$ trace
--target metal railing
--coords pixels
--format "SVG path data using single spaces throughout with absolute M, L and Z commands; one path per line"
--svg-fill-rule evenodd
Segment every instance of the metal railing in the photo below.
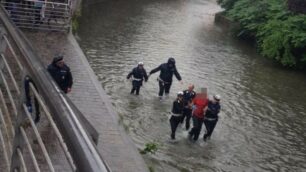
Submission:
M 37 140 L 40 148 L 46 161 L 50 171 L 54 172 L 55 171 L 49 155 L 45 145 L 40 134 L 39 130 L 34 122 L 32 118 L 32 114 L 29 109 L 29 104 L 22 103 L 23 108 L 18 115 L 17 106 L 19 99 L 13 97 L 21 97 L 20 89 L 15 78 L 13 74 L 12 68 L 16 68 L 18 65 L 11 63 L 11 67 L 8 63 L 5 55 L 2 52 L 0 55 L 1 56 L 0 63 L 2 67 L 0 71 L 1 88 L 0 93 L 2 100 L 2 107 L 9 103 L 13 108 L 12 110 L 13 116 L 5 116 L 1 111 L 0 115 L 1 123 L 3 130 L 0 131 L 0 135 L 4 153 L 5 155 L 6 163 L 10 164 L 11 171 L 15 170 L 20 168 L 20 165 L 24 171 L 27 171 L 25 160 L 25 155 L 23 154 L 24 150 L 22 143 L 23 141 L 26 145 L 27 151 L 31 153 L 29 155 L 35 168 L 35 171 L 40 171 L 36 157 L 32 147 L 30 143 L 29 139 Z M 49 110 L 34 86 L 30 81 L 31 78 L 25 77 L 25 85 L 20 84 L 23 83 L 19 81 L 19 86 L 24 87 L 29 86 L 32 95 L 38 100 L 40 106 L 43 111 L 43 113 L 54 131 L 60 145 L 64 153 L 71 168 L 71 171 L 76 171 L 76 167 L 60 132 L 53 119 Z M 35 138 L 32 138 L 26 134 L 26 130 L 31 129 L 29 128 L 33 128 Z M 18 122 L 14 125 L 17 126 L 16 133 L 15 133 L 11 123 L 13 117 Z M 9 100 L 10 101 L 6 101 L 3 95 L 2 89 L 6 89 L 6 94 Z M 14 142 L 14 149 L 12 149 L 12 139 L 7 138 L 14 138 L 19 140 L 17 144 Z M 6 44 L 10 45 L 6 36 L 7 35 L 1 35 Z M 13 157 L 11 163 L 9 158 L 7 158 L 11 156 L 19 156 L 17 161 Z M 17 70 L 24 74 L 25 72 L 22 67 Z M 9 87 L 9 81 L 13 82 L 14 87 Z M 12 52 L 12 46 L 8 46 L 8 51 Z M 16 58 L 16 62 L 20 63 L 20 61 Z M 8 131 L 8 130 L 11 130 L 11 136 Z M 21 141 L 18 137 L 22 137 Z M 17 163 L 19 159 L 20 164 Z M 4 120 L 8 118 L 8 121 Z M 4 109 L 8 109 L 7 107 Z M 23 118 L 25 119 L 18 119 Z
M 22 172 L 33 171 L 39 172 L 42 171 L 70 171 L 103 172 L 110 172 L 110 170 L 100 156 L 94 143 L 97 142 L 97 134 L 80 112 L 60 90 L 47 71 L 42 65 L 33 49 L 22 33 L 12 25 L 8 18 L 7 14 L 1 6 L 0 8 L 0 102 L 0 154 L 2 150 L 4 162 L 0 162 L 6 165 L 0 171 Z M 60 150 L 55 152 L 51 149 L 49 144 L 56 145 Z M 61 155 L 60 165 L 55 162 L 55 156 Z M 55 139 L 50 140 L 49 135 L 54 136 Z M 62 170 L 57 168 L 63 167 Z
M 13 22 L 15 23 L 17 27 L 21 28 L 32 29 L 46 30 L 57 31 L 69 31 L 71 24 L 71 1 L 67 1 L 66 3 L 53 2 L 49 1 L 29 0 L 24 0 L 19 3 L 3 1 L 0 3 L 4 6 Z

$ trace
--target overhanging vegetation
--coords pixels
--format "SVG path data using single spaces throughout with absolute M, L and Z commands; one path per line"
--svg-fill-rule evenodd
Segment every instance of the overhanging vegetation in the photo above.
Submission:
M 298 13 L 296 11 L 301 11 L 301 9 L 295 11 L 291 5 L 291 9 L 289 11 L 290 2 L 285 0 L 218 0 L 219 4 L 225 9 L 225 15 L 235 21 L 239 22 L 241 25 L 238 36 L 246 36 L 255 38 L 260 53 L 264 56 L 275 60 L 288 67 L 297 68 L 306 68 L 306 14 Z

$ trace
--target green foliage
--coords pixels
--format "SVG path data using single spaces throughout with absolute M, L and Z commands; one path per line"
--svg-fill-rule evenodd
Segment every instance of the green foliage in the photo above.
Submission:
M 147 154 L 148 153 L 155 154 L 155 153 L 158 149 L 158 144 L 154 142 L 149 142 L 151 143 L 146 143 L 145 146 L 145 148 L 139 152 L 142 154 Z
M 226 9 L 228 9 L 232 8 L 232 7 L 237 0 L 217 0 L 217 1 L 221 6 L 222 7 Z
M 72 33 L 75 34 L 79 27 L 78 19 L 81 15 L 81 5 L 75 12 L 72 17 L 71 21 L 72 29 Z
M 234 3 L 233 0 L 220 0 L 221 5 L 232 3 L 232 5 L 226 6 L 226 15 L 241 24 L 241 33 L 250 35 L 256 38 L 260 53 L 269 58 L 274 59 L 281 63 L 282 65 L 290 67 L 306 67 L 306 15 L 300 14 L 294 14 L 287 10 L 286 0 L 236 0 Z
M 149 168 L 149 172 L 155 172 L 154 168 L 151 166 L 147 167 Z
M 185 169 L 181 169 L 180 172 L 189 172 L 189 170 Z

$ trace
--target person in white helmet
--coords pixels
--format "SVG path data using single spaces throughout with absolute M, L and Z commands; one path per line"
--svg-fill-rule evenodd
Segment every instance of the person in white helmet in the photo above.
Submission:
M 206 141 L 210 138 L 216 125 L 218 121 L 218 115 L 220 111 L 221 108 L 220 103 L 221 96 L 219 95 L 214 95 L 212 100 L 209 101 L 207 110 L 205 114 L 204 120 L 204 124 L 206 128 L 206 132 L 203 137 L 203 140 Z
M 144 79 L 146 83 L 148 79 L 148 77 L 146 71 L 144 68 L 144 64 L 143 62 L 139 62 L 137 67 L 133 68 L 133 70 L 127 75 L 127 79 L 130 79 L 131 76 L 133 76 L 132 81 L 132 88 L 130 93 L 133 94 L 136 90 L 136 95 L 139 95 L 140 88 L 142 85 Z
M 192 114 L 192 104 L 194 97 L 195 99 L 196 93 L 194 90 L 194 85 L 192 84 L 190 84 L 187 89 L 183 91 L 184 103 L 183 115 L 181 123 L 183 123 L 186 116 L 186 118 L 185 127 L 187 131 L 189 130 L 190 126 L 190 121 Z
M 182 119 L 183 115 L 182 113 L 183 113 L 184 104 L 183 99 L 183 92 L 181 91 L 177 93 L 177 97 L 175 101 L 173 103 L 171 114 L 170 122 L 171 130 L 171 139 L 174 140 L 175 140 L 175 133 L 178 126 Z

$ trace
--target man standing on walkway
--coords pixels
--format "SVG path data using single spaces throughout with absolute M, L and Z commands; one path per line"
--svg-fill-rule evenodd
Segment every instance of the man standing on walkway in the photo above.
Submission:
M 161 101 L 162 99 L 162 97 L 165 92 L 166 97 L 169 93 L 172 82 L 173 73 L 175 75 L 178 80 L 182 83 L 182 79 L 176 68 L 175 63 L 175 59 L 171 57 L 172 58 L 169 58 L 167 63 L 164 63 L 159 66 L 156 68 L 150 71 L 150 75 L 156 72 L 160 71 L 160 74 L 157 80 L 158 80 L 159 84 L 159 97 Z
M 183 123 L 185 118 L 186 118 L 186 122 L 185 124 L 186 130 L 189 130 L 190 126 L 190 121 L 192 113 L 192 106 L 193 102 L 192 104 L 194 97 L 195 99 L 196 94 L 194 90 L 194 84 L 193 86 L 192 84 L 188 86 L 188 89 L 183 91 L 183 98 L 184 104 L 183 115 L 181 123 Z
M 189 140 L 196 141 L 197 141 L 202 128 L 204 118 L 204 114 L 206 111 L 208 103 L 207 94 L 207 89 L 202 88 L 200 93 L 197 94 L 193 101 L 193 110 L 192 114 L 193 122 L 193 127 L 189 133 L 188 138 L 189 136 Z
M 210 138 L 213 131 L 218 121 L 218 115 L 220 111 L 221 108 L 220 103 L 220 99 L 221 99 L 220 95 L 214 95 L 212 100 L 209 101 L 208 106 L 206 113 L 205 112 L 204 122 L 206 129 L 206 133 L 204 135 L 203 140 L 205 141 Z
M 52 63 L 49 65 L 48 65 L 47 69 L 52 77 L 56 82 L 60 88 L 63 92 L 67 93 L 71 92 L 71 90 L 73 82 L 72 73 L 71 75 L 70 69 L 65 63 L 63 59 L 63 55 L 58 55 L 54 57 Z
M 133 70 L 127 75 L 127 79 L 130 79 L 131 76 L 133 76 L 132 79 L 132 88 L 130 93 L 133 94 L 136 90 L 136 95 L 139 95 L 140 87 L 142 86 L 143 80 L 144 79 L 146 83 L 148 79 L 148 77 L 146 71 L 143 66 L 144 66 L 143 62 L 139 62 L 137 67 L 133 68 Z

